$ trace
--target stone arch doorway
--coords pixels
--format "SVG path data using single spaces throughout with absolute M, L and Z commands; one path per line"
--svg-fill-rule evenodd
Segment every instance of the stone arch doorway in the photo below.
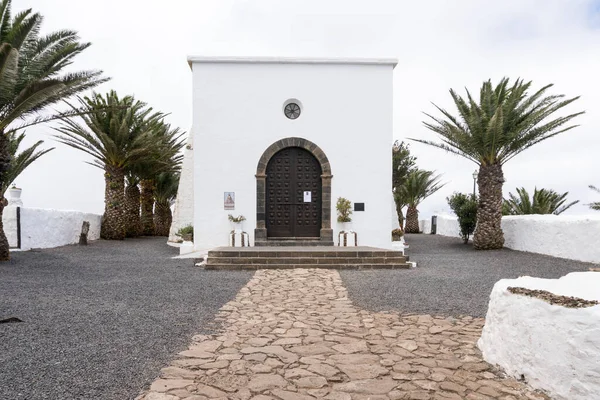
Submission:
M 333 232 L 331 228 L 331 170 L 329 162 L 323 151 L 315 144 L 303 138 L 287 138 L 274 143 L 264 152 L 258 163 L 256 176 L 257 182 L 257 225 L 255 231 L 255 246 L 306 245 L 333 245 Z

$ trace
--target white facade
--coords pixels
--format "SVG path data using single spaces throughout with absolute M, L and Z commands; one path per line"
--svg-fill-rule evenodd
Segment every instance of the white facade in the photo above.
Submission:
M 600 300 L 600 272 L 575 272 L 558 279 L 546 279 L 527 277 L 521 277 L 517 279 L 504 279 L 497 282 L 492 291 L 484 328 L 478 344 L 486 361 L 501 367 L 510 375 L 518 379 L 523 376 L 532 387 L 545 390 L 555 399 L 574 400 L 599 399 L 600 390 L 600 305 L 583 308 L 567 308 L 560 305 L 554 305 L 540 299 L 510 293 L 507 287 L 520 287 L 537 290 L 545 290 L 560 296 L 572 296 L 589 300 Z
M 182 239 L 176 235 L 179 229 L 188 225 L 193 225 L 194 218 L 193 183 L 194 179 L 193 174 L 193 134 L 189 131 L 186 146 L 184 149 L 184 155 L 176 200 L 173 212 L 173 220 L 170 229 L 168 240 L 174 242 Z
M 190 57 L 189 62 L 193 72 L 194 196 L 194 239 L 196 251 L 228 245 L 228 235 L 232 228 L 227 215 L 245 215 L 244 230 L 248 232 L 253 245 L 257 218 L 257 164 L 269 146 L 282 139 L 295 137 L 305 139 L 317 145 L 328 158 L 331 168 L 331 226 L 334 242 L 341 227 L 336 221 L 335 201 L 339 196 L 365 205 L 365 212 L 354 212 L 352 227 L 359 234 L 359 244 L 390 248 L 391 244 L 390 223 L 392 206 L 391 189 L 392 107 L 392 75 L 396 60 L 334 60 L 310 59 L 221 58 Z M 289 100 L 301 105 L 301 116 L 294 120 L 288 119 L 282 110 Z M 224 192 L 235 192 L 235 210 L 224 210 Z

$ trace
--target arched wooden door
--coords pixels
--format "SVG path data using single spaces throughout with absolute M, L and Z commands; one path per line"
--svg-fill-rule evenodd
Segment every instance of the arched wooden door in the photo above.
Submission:
M 321 226 L 322 193 L 321 168 L 319 161 L 307 150 L 297 147 L 290 147 L 278 151 L 270 160 L 266 169 L 266 225 L 268 238 L 319 238 Z

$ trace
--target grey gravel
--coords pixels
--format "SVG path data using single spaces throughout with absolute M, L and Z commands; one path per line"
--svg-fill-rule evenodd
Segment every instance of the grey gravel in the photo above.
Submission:
M 356 305 L 374 311 L 392 310 L 408 313 L 424 313 L 436 315 L 453 316 L 467 315 L 481 317 L 485 316 L 492 287 L 499 279 L 526 276 L 549 278 L 557 278 L 573 271 L 587 271 L 591 264 L 562 259 L 531 253 L 508 250 L 478 251 L 473 249 L 472 244 L 464 245 L 460 239 L 434 235 L 407 235 L 406 240 L 410 247 L 406 253 L 412 261 L 417 261 L 417 268 L 406 270 L 342 270 L 341 276 L 348 289 L 350 297 Z
M 210 333 L 218 327 L 214 322 L 214 315 L 221 306 L 230 300 L 251 277 L 253 273 L 240 271 L 207 271 L 193 266 L 192 260 L 172 260 L 178 250 L 165 245 L 165 238 L 140 238 L 119 242 L 97 241 L 86 247 L 70 246 L 54 249 L 14 253 L 10 262 L 0 264 L 0 319 L 15 317 L 25 322 L 0 324 L 0 399 L 133 399 L 158 376 L 159 371 L 177 353 L 185 349 L 195 333 Z

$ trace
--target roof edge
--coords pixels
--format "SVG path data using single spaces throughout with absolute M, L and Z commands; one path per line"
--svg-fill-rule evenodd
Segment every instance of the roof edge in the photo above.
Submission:
M 330 58 L 308 57 L 264 57 L 242 56 L 188 56 L 187 60 L 191 69 L 193 63 L 216 63 L 265 64 L 329 64 L 368 65 L 390 65 L 394 68 L 397 64 L 399 59 L 391 58 Z

